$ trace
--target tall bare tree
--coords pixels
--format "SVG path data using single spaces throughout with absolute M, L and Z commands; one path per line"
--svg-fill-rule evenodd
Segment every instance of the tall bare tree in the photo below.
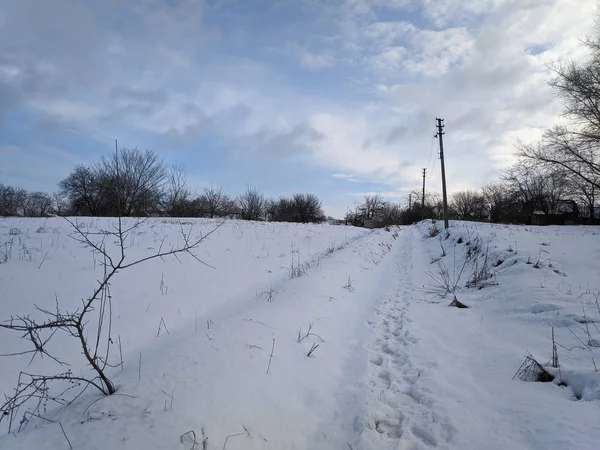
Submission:
M 370 220 L 374 220 L 377 215 L 385 205 L 385 201 L 380 193 L 373 194 L 368 194 L 363 197 L 363 202 L 357 205 L 358 210 L 360 215 L 365 219 Z
M 546 214 L 557 214 L 560 202 L 569 196 L 570 186 L 567 174 L 564 169 L 557 167 L 546 167 L 527 160 L 521 160 L 507 170 L 502 177 L 511 193 L 513 201 L 519 201 L 523 206 L 522 210 L 528 217 L 526 221 L 530 220 L 534 210 L 540 210 Z
M 486 212 L 488 218 L 490 222 L 497 223 L 503 220 L 511 207 L 510 194 L 507 190 L 507 186 L 501 183 L 489 183 L 483 187 L 482 194 L 485 202 Z
M 162 192 L 168 173 L 167 168 L 156 152 L 151 150 L 142 151 L 136 148 L 121 148 L 109 157 L 103 157 L 97 167 L 101 175 L 103 184 L 107 190 L 112 211 L 110 213 L 114 215 L 133 216 L 146 216 L 155 212 L 158 208 Z
M 519 143 L 517 147 L 521 156 L 560 168 L 581 179 L 596 189 L 600 188 L 600 21 L 598 21 L 594 35 L 582 42 L 589 56 L 584 62 L 560 62 L 551 67 L 554 74 L 549 84 L 563 104 L 563 115 L 568 121 L 566 125 L 557 126 L 547 131 L 540 142 L 533 144 Z

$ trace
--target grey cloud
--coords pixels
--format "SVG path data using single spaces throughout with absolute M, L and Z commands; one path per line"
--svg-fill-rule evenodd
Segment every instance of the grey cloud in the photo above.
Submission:
M 163 84 L 166 76 L 172 83 L 188 73 L 181 67 L 173 68 L 174 60 L 185 65 L 185 57 L 177 56 L 183 51 L 198 47 L 202 29 L 202 0 L 180 0 L 168 2 L 157 0 L 145 0 L 134 2 L 123 2 L 119 0 L 105 0 L 101 2 L 82 2 L 78 0 L 55 0 L 51 2 L 36 0 L 20 0 L 3 4 L 0 14 L 0 67 L 11 68 L 16 74 L 9 80 L 13 98 L 23 105 L 34 95 L 50 98 L 73 99 L 83 102 L 105 105 L 107 110 L 113 107 L 108 100 L 115 99 L 132 102 L 161 103 L 168 101 L 166 93 L 158 89 L 123 87 L 123 80 L 144 80 L 151 74 L 158 84 Z M 102 92 L 110 92 L 108 98 Z
M 117 86 L 110 89 L 110 94 L 114 99 L 128 101 L 150 103 L 163 103 L 167 101 L 168 97 L 166 91 L 163 89 L 151 89 L 135 87 L 121 86 Z
M 163 134 L 162 139 L 167 145 L 174 146 L 183 146 L 191 144 L 201 139 L 210 134 L 226 134 L 237 128 L 252 115 L 253 109 L 247 105 L 242 104 L 238 104 L 212 115 L 208 115 L 196 105 L 191 103 L 184 103 L 180 105 L 182 111 L 194 119 L 192 123 L 181 128 L 173 128 Z
M 200 140 L 208 134 L 212 130 L 214 130 L 214 118 L 205 115 L 193 123 L 182 128 L 175 128 L 165 132 L 162 138 L 166 145 L 171 146 L 184 146 Z
M 19 102 L 19 95 L 13 87 L 8 84 L 3 82 L 0 79 L 0 124 L 2 123 L 3 113 L 6 110 Z
M 389 130 L 385 138 L 386 144 L 390 145 L 396 143 L 410 132 L 410 128 L 406 126 L 397 126 Z
M 138 119 L 149 118 L 158 112 L 160 108 L 160 105 L 153 103 L 132 103 L 124 106 L 115 108 L 109 113 L 100 117 L 99 120 L 105 123 L 110 123 L 116 121 L 124 121 Z
M 290 130 L 282 131 L 264 131 L 256 134 L 253 139 L 256 143 L 257 153 L 263 157 L 276 158 L 285 158 L 309 154 L 313 151 L 313 147 L 320 142 L 326 139 L 326 136 L 306 123 L 299 123 Z

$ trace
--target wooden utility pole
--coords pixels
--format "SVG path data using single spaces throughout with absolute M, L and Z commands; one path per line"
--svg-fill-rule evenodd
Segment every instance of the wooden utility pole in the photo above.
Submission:
M 424 221 L 425 217 L 425 184 L 426 172 L 426 168 L 423 168 L 422 171 L 423 182 L 422 193 L 422 201 L 421 205 L 422 213 L 422 218 Z
M 410 212 L 412 209 L 412 193 L 409 193 L 409 208 L 408 208 Z
M 443 136 L 446 132 L 443 132 L 444 124 L 443 125 L 444 119 L 436 118 L 437 134 L 434 136 L 439 139 L 440 155 L 440 160 L 442 180 L 443 200 L 443 204 L 444 226 L 446 230 L 449 226 L 448 219 L 447 192 L 446 187 L 445 168 L 443 148 Z

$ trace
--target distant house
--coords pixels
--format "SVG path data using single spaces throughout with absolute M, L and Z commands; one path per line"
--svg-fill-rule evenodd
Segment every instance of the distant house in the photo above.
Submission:
M 547 214 L 543 211 L 539 210 L 534 210 L 531 219 L 531 223 L 534 225 L 567 225 L 579 223 L 579 209 L 577 203 L 573 200 L 560 200 L 557 204 L 556 209 L 554 214 Z
M 579 209 L 577 203 L 573 200 L 559 200 L 556 210 L 557 214 L 567 215 L 577 217 L 579 214 Z

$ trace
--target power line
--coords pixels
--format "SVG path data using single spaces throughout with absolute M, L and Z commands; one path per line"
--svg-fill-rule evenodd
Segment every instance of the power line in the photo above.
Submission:
M 428 161 L 428 165 L 427 167 L 430 172 L 432 169 L 432 163 L 435 164 L 435 160 L 432 158 L 434 145 L 436 139 L 434 135 L 435 134 L 432 134 L 430 142 L 430 147 Z

